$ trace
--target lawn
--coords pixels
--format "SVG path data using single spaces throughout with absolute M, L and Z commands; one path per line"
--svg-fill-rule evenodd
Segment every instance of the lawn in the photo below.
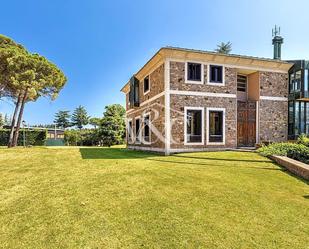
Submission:
M 308 183 L 290 175 L 268 159 L 250 152 L 211 152 L 180 154 L 166 157 L 153 154 L 129 151 L 119 148 L 32 148 L 26 149 L 0 149 L 0 248 L 164 248 L 217 248 L 251 248 L 287 248 L 308 249 L 309 241 L 309 190 Z

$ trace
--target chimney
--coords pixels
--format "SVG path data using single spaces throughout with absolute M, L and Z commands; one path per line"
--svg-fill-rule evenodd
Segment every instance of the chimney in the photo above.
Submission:
M 273 58 L 279 60 L 281 60 L 281 44 L 283 44 L 283 39 L 280 35 L 280 27 L 277 28 L 276 24 L 274 29 L 272 29 L 272 37 L 273 35 L 272 43 L 274 46 L 274 54 Z

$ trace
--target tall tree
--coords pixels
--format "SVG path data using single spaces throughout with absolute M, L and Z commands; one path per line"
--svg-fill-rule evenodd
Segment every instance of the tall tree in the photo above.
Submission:
M 71 126 L 70 120 L 71 114 L 70 116 L 70 111 L 60 111 L 62 110 L 58 111 L 55 115 L 54 123 L 59 127 L 60 127 L 64 129 L 65 129 Z
M 4 122 L 4 117 L 2 113 L 0 113 L 0 128 L 2 128 L 3 127 L 5 123 Z
M 92 127 L 93 125 L 96 130 L 97 128 L 100 124 L 101 122 L 101 118 L 93 117 L 89 119 L 89 123 L 90 125 L 91 123 Z
M 221 42 L 218 46 L 217 44 L 217 48 L 215 50 L 216 52 L 224 54 L 229 54 L 232 50 L 232 43 L 230 42 L 226 42 L 228 43 Z
M 71 124 L 75 126 L 79 129 L 83 129 L 81 128 L 89 123 L 89 117 L 86 110 L 83 106 L 80 105 L 80 106 L 75 109 L 72 115 L 71 122 L 73 123 Z
M 120 144 L 122 143 L 125 136 L 125 111 L 124 107 L 119 104 L 114 104 L 105 107 L 104 117 L 102 119 L 100 129 L 100 134 L 103 141 L 103 144 L 109 146 L 116 144 Z
M 15 103 L 15 107 L 14 114 L 12 118 L 11 130 L 10 134 L 8 147 L 12 147 L 17 145 L 18 136 L 24 110 L 25 104 L 30 101 L 36 101 L 40 96 L 50 97 L 52 100 L 56 98 L 59 92 L 66 82 L 66 78 L 60 69 L 59 69 L 52 63 L 42 56 L 30 53 L 20 45 L 16 44 L 10 39 L 0 35 L 0 63 L 1 67 L 0 69 L 3 74 L 1 77 L 2 87 L 2 94 L 11 97 Z

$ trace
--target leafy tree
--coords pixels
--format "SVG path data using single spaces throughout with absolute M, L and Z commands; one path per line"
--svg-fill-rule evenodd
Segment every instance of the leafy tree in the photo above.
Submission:
M 85 124 L 86 126 L 89 122 L 89 117 L 86 110 L 83 106 L 78 106 L 74 111 L 72 115 L 72 120 L 71 118 L 72 124 L 73 125 L 77 127 L 77 128 L 82 129 Z
M 215 50 L 216 52 L 224 54 L 229 54 L 232 50 L 232 43 L 230 42 L 226 42 L 228 43 L 221 42 L 221 44 L 217 45 L 217 48 Z
M 4 118 L 4 125 L 9 126 L 11 123 L 11 121 L 7 113 L 6 115 L 5 113 Z
M 119 144 L 123 143 L 125 135 L 125 111 L 124 107 L 118 104 L 114 104 L 105 107 L 104 118 L 103 116 L 100 128 L 100 134 L 104 145 L 110 146 L 115 144 Z
M 54 122 L 58 127 L 65 128 L 63 129 L 70 127 L 71 125 L 70 120 L 71 114 L 70 116 L 70 111 L 60 111 L 62 110 L 58 111 L 55 115 L 55 119 Z
M 5 125 L 4 120 L 3 114 L 1 112 L 0 115 L 0 128 L 1 128 Z
M 95 129 L 99 126 L 101 122 L 101 118 L 93 117 L 89 119 L 89 124 L 93 125 Z
M 15 103 L 15 108 L 12 120 L 11 128 L 8 147 L 12 147 L 17 145 L 18 136 L 24 110 L 25 104 L 30 101 L 36 101 L 40 96 L 50 97 L 52 100 L 56 98 L 58 94 L 66 82 L 66 77 L 56 66 L 44 57 L 37 54 L 32 54 L 20 45 L 17 44 L 10 39 L 4 36 L 0 36 L 0 76 L 2 71 L 1 82 L 2 82 L 1 91 L 2 96 L 8 96 L 12 98 Z

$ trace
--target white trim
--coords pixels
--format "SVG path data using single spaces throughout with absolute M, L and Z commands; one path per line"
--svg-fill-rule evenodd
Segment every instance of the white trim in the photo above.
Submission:
M 184 109 L 184 145 L 204 145 L 204 139 L 205 135 L 204 130 L 205 130 L 204 123 L 204 107 L 197 107 L 185 106 Z M 189 110 L 200 110 L 202 113 L 201 122 L 202 120 L 202 128 L 201 126 L 202 135 L 201 133 L 202 141 L 200 142 L 192 143 L 187 141 L 187 111 Z
M 150 145 L 151 143 L 151 129 L 152 131 L 151 126 L 151 113 L 149 112 L 145 113 L 144 112 L 142 119 L 142 124 L 143 122 L 142 129 L 142 134 L 143 144 Z M 144 128 L 145 130 L 144 122 L 145 116 L 149 116 L 149 125 L 148 123 L 149 131 L 149 142 L 146 142 L 145 139 L 144 130 L 145 132 Z
M 194 61 L 185 61 L 185 83 L 188 84 L 204 84 L 204 64 L 200 62 Z M 188 63 L 201 64 L 201 81 L 195 81 L 189 80 L 187 79 L 188 73 Z
M 213 64 L 211 63 L 207 65 L 207 71 L 208 69 L 207 78 L 207 83 L 206 83 L 207 85 L 216 86 L 225 86 L 225 66 L 221 64 Z M 210 82 L 210 70 L 211 66 L 217 66 L 222 67 L 222 83 L 216 82 Z
M 135 128 L 134 131 L 135 139 L 134 143 L 137 144 L 141 144 L 141 123 L 142 119 L 141 121 L 141 116 L 136 116 L 134 119 L 135 122 L 133 123 L 135 124 L 134 127 Z M 136 134 L 136 120 L 139 120 L 139 125 L 138 134 Z M 139 138 L 139 141 L 136 139 Z
M 288 98 L 284 97 L 267 96 L 260 96 L 260 99 L 263 100 L 279 101 L 288 101 Z
M 143 78 L 143 93 L 144 97 L 146 95 L 150 92 L 150 85 L 151 87 L 150 78 L 150 74 L 148 75 Z M 148 77 L 149 89 L 145 92 L 144 93 L 145 85 L 144 87 L 145 78 Z
M 164 81 L 165 105 L 165 149 L 165 155 L 169 155 L 170 153 L 171 132 L 170 113 L 170 63 L 169 59 L 166 59 L 164 63 L 165 63 L 164 70 L 165 68 L 164 77 Z
M 209 147 L 201 147 L 197 148 L 187 148 L 171 149 L 170 152 L 173 153 L 190 152 L 195 152 L 210 151 L 208 152 L 215 151 L 213 152 L 218 151 L 226 151 L 235 150 L 236 147 L 227 147 L 229 148 L 223 147 L 220 148 L 216 147 L 213 148 Z
M 127 149 L 136 150 L 146 151 L 159 152 L 163 152 L 161 153 L 165 152 L 165 149 L 161 148 L 154 147 L 150 147 L 136 146 L 131 146 L 131 145 L 127 147 Z
M 259 101 L 256 101 L 256 144 L 260 143 L 259 142 Z
M 254 67 L 247 66 L 243 66 L 235 64 L 230 64 L 222 63 L 220 62 L 219 64 L 224 66 L 225 67 L 241 69 L 245 69 L 264 72 L 272 72 L 283 73 L 287 74 L 288 72 L 288 71 L 277 69 L 271 69 L 260 67 L 252 66 Z M 170 57 L 169 60 L 175 62 L 185 62 L 188 60 L 175 58 Z M 203 61 L 198 61 L 198 63 L 207 64 L 216 64 L 216 62 L 207 60 Z
M 224 108 L 219 108 L 207 107 L 206 110 L 206 141 L 206 145 L 225 145 L 225 112 L 226 109 Z M 209 112 L 212 111 L 222 111 L 223 113 L 223 122 L 222 126 L 223 132 L 223 141 L 221 142 L 210 142 L 209 139 Z
M 129 144 L 133 144 L 133 140 L 134 136 L 133 131 L 134 133 L 133 129 L 134 131 L 133 126 L 133 120 L 132 118 L 128 118 L 126 119 L 127 123 L 127 132 L 128 130 L 127 137 L 127 143 Z M 132 122 L 131 132 L 129 129 L 129 122 Z M 129 139 L 129 134 L 131 133 L 131 143 Z
M 207 92 L 189 91 L 174 90 L 170 90 L 170 94 L 179 95 L 188 95 L 197 96 L 210 97 L 214 97 L 231 98 L 235 98 L 238 96 L 235 94 L 219 93 Z

